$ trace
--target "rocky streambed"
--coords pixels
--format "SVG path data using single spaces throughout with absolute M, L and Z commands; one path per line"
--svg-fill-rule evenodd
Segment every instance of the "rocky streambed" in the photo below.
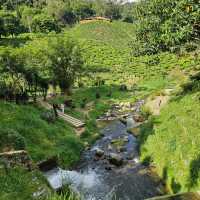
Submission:
M 92 148 L 84 152 L 79 163 L 74 171 L 68 171 L 57 168 L 44 172 L 50 184 L 54 189 L 58 189 L 66 184 L 71 185 L 72 188 L 79 193 L 84 200 L 113 200 L 111 199 L 120 200 L 141 200 L 160 195 L 162 195 L 163 186 L 159 178 L 152 172 L 150 168 L 144 166 L 139 162 L 138 143 L 137 138 L 128 132 L 127 129 L 136 126 L 136 122 L 129 112 L 125 124 L 116 119 L 108 124 L 101 132 L 103 137 L 99 140 L 96 143 Z M 133 112 L 139 112 L 139 109 L 142 104 L 138 104 L 137 110 Z

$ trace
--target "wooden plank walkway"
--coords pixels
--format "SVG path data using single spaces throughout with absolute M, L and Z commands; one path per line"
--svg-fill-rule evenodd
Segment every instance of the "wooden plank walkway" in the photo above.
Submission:
M 58 112 L 58 116 L 64 120 L 65 121 L 72 125 L 72 126 L 76 128 L 80 128 L 85 126 L 85 123 L 80 120 L 73 117 L 69 115 L 63 113 L 59 111 L 56 112 Z M 52 109 L 52 106 L 48 103 L 41 100 L 37 101 L 39 102 L 41 106 L 49 110 Z

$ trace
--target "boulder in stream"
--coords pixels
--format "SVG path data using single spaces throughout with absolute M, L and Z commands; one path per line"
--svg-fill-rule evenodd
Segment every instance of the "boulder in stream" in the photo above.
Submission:
M 119 155 L 114 153 L 110 153 L 108 157 L 110 163 L 116 166 L 121 166 L 123 163 L 123 158 Z
M 104 151 L 102 149 L 98 148 L 96 148 L 95 151 L 95 155 L 98 157 L 102 157 L 104 155 Z
M 145 120 L 145 119 L 142 115 L 138 114 L 137 114 L 133 116 L 133 118 L 135 121 L 136 122 L 144 122 Z

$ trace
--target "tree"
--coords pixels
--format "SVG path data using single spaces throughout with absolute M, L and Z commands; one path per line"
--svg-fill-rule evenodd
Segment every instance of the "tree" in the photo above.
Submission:
M 0 39 L 2 35 L 5 35 L 4 24 L 3 18 L 1 16 L 0 19 Z
M 20 23 L 19 19 L 16 16 L 9 12 L 2 12 L 1 11 L 0 16 L 3 21 L 4 30 L 3 33 L 5 36 L 11 35 L 13 36 L 19 34 L 21 31 L 22 33 L 23 28 Z
M 0 67 L 1 65 L 0 72 L 1 76 L 4 77 L 4 82 L 6 82 L 8 86 L 14 95 L 22 90 L 23 81 L 23 74 L 25 70 L 24 60 L 20 49 L 17 49 L 15 50 L 11 48 L 7 48 L 0 52 Z
M 53 77 L 52 81 L 60 86 L 62 92 L 64 93 L 68 93 L 70 88 L 73 84 L 76 77 L 77 77 L 81 70 L 83 63 L 83 62 L 80 49 L 75 42 L 68 38 L 62 38 L 58 37 L 49 41 L 50 50 L 49 55 L 49 59 L 51 63 L 50 68 L 51 68 L 52 76 Z
M 39 15 L 35 15 L 32 22 L 32 28 L 34 32 L 40 32 L 47 33 L 53 31 L 58 32 L 62 31 L 61 30 L 56 20 L 52 17 L 48 15 L 44 14 L 37 14 Z
M 121 17 L 120 5 L 117 3 L 113 1 L 110 0 L 106 3 L 105 16 L 110 18 L 116 20 L 120 19 Z
M 67 24 L 71 25 L 77 22 L 78 19 L 73 9 L 70 5 L 68 1 L 68 3 L 66 3 L 60 0 L 56 1 L 52 0 L 49 0 L 48 3 L 46 11 L 49 15 L 55 18 L 59 23 L 63 25 L 63 26 Z
M 33 20 L 35 15 L 40 14 L 40 10 L 35 8 L 31 8 L 26 6 L 22 6 L 24 7 L 20 7 L 19 11 L 21 16 L 21 20 L 22 24 L 27 28 L 25 29 L 28 29 L 30 33 L 32 32 Z
M 169 0 L 143 0 L 136 4 L 134 11 L 135 12 L 135 16 L 137 19 L 136 40 L 141 42 L 137 45 L 134 44 L 135 49 L 139 49 L 139 54 L 151 54 L 156 53 L 161 50 L 165 51 L 180 45 L 184 44 L 189 41 L 193 41 L 194 39 L 199 37 L 199 32 L 198 28 L 200 23 L 200 16 L 199 2 L 195 0 L 177 0 L 173 1 Z
M 76 5 L 76 8 L 74 9 L 76 14 L 79 19 L 83 19 L 94 16 L 96 13 L 94 9 L 92 7 L 92 3 L 86 2 L 82 3 L 78 3 L 80 4 Z
M 93 8 L 95 11 L 97 16 L 105 16 L 106 5 L 106 1 L 104 0 L 95 0 L 93 3 Z

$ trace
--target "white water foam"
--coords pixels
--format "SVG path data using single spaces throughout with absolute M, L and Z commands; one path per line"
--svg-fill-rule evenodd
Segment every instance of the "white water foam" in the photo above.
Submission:
M 57 168 L 44 173 L 49 183 L 53 189 L 58 190 L 60 187 L 61 189 L 63 185 L 71 185 L 74 189 L 78 190 L 78 188 L 90 189 L 91 188 L 99 184 L 100 181 L 98 175 L 93 170 L 89 169 L 88 172 L 86 172 L 82 174 L 78 172 L 74 171 L 69 171 L 63 170 L 59 168 Z

